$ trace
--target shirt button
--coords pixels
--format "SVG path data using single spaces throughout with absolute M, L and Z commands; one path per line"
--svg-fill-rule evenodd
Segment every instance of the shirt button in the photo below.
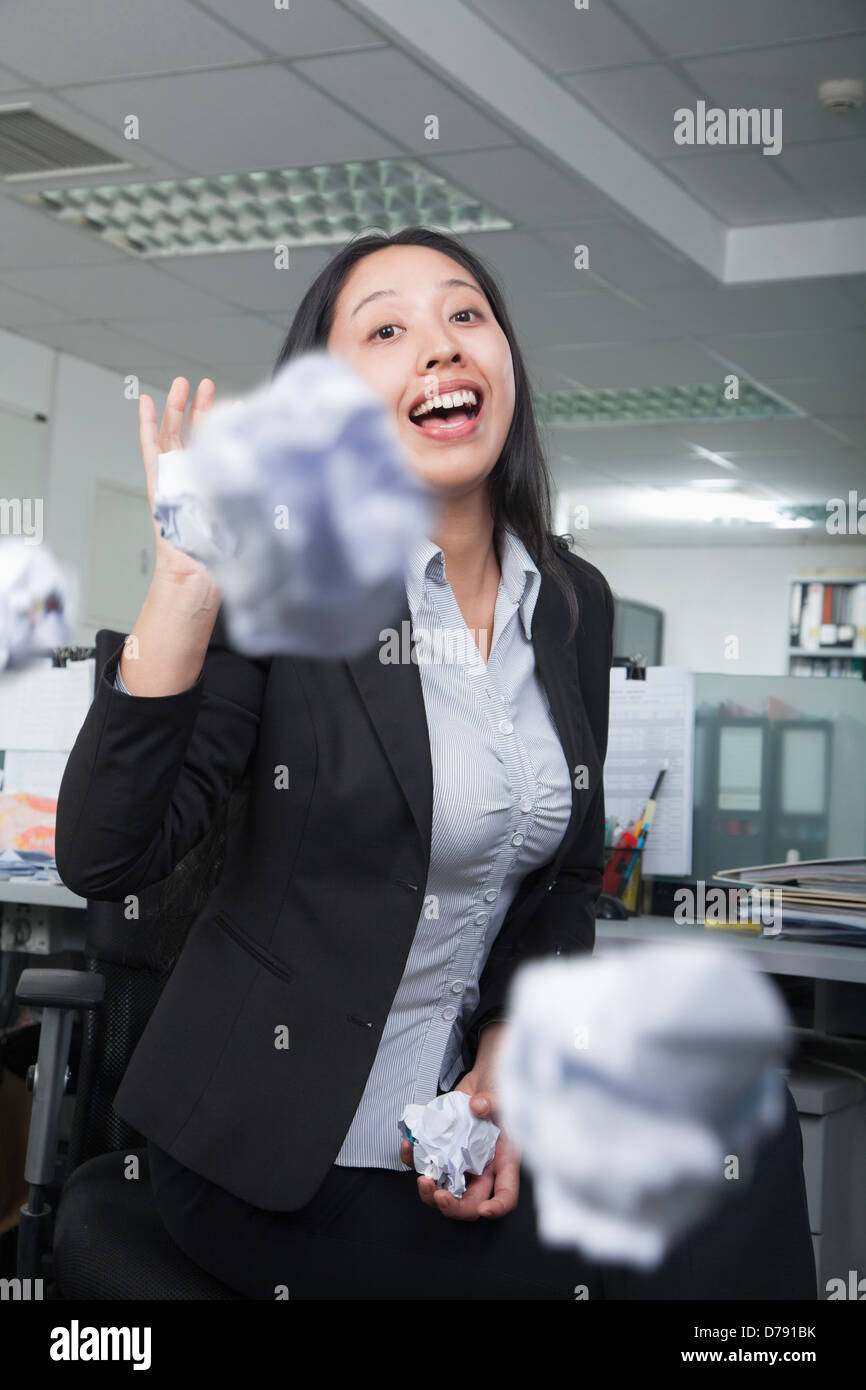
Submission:
M 524 841 L 524 836 L 518 833 L 511 836 L 511 844 L 517 846 L 521 845 Z
M 465 982 L 461 980 L 455 980 L 451 986 L 451 991 L 456 994 L 459 994 L 463 992 L 465 988 Z
M 520 811 L 525 813 L 532 810 L 534 804 L 531 797 L 525 796 L 520 799 L 519 804 Z
M 513 731 L 513 725 L 510 720 L 501 720 L 498 727 L 503 734 L 510 735 Z
M 484 894 L 484 900 L 489 902 L 493 902 L 498 896 L 498 890 L 489 889 Z
M 474 924 L 480 927 L 485 925 L 489 919 L 489 914 L 485 912 L 481 912 L 474 917 Z
M 457 1015 L 457 1010 L 452 1006 L 448 1006 L 442 1010 L 442 1018 L 447 1021 L 451 1021 L 455 1019 Z

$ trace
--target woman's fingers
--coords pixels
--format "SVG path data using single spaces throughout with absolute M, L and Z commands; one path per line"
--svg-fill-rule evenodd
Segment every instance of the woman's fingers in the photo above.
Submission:
M 140 445 L 146 476 L 147 491 L 152 510 L 153 498 L 156 486 L 158 466 L 159 442 L 155 404 L 147 394 L 140 397 L 139 406 Z
M 159 451 L 163 453 L 182 448 L 181 437 L 185 410 L 190 388 L 188 381 L 182 377 L 177 377 L 172 382 L 167 398 L 159 434 Z
M 490 1196 L 494 1186 L 494 1178 L 489 1169 L 479 1176 L 468 1175 L 465 1192 L 460 1199 L 441 1189 L 434 1191 L 432 1205 L 436 1206 L 443 1215 L 451 1219 L 463 1221 L 476 1221 L 481 1214 L 479 1209 Z
M 505 1162 L 496 1170 L 494 1194 L 480 1204 L 480 1216 L 494 1219 L 504 1215 L 516 1207 L 519 1194 L 519 1160 Z
M 189 416 L 186 438 L 186 445 L 190 443 L 202 421 L 212 406 L 215 394 L 215 384 L 211 379 L 205 378 L 200 382 L 193 401 Z

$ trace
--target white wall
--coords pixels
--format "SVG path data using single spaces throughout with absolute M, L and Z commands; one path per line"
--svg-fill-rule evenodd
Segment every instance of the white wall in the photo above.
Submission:
M 738 547 L 684 547 L 680 549 L 577 546 L 578 551 L 604 573 L 616 595 L 659 607 L 665 614 L 663 664 L 687 667 L 695 671 L 777 675 L 787 674 L 789 634 L 786 622 L 789 578 L 795 575 L 858 571 L 866 576 L 866 547 L 835 547 L 831 544 L 810 546 L 757 545 Z M 726 639 L 732 635 L 739 639 L 739 661 L 725 658 Z
M 26 496 L 42 489 L 44 541 L 56 558 L 77 573 L 80 583 L 80 620 L 71 634 L 72 643 L 91 644 L 98 626 L 128 630 L 133 624 L 148 587 L 153 560 L 153 541 L 138 434 L 138 400 L 125 398 L 123 375 L 0 329 L 0 404 L 48 415 L 45 465 L 40 478 L 18 479 L 14 486 Z M 109 534 L 94 535 L 93 516 L 99 502 L 99 516 L 109 516 Z M 143 381 L 140 388 L 153 396 L 161 413 L 164 397 Z M 113 504 L 118 518 L 114 526 L 110 520 Z M 8 443 L 8 438 L 0 438 L 0 452 Z M 105 582 L 106 565 L 111 578 Z

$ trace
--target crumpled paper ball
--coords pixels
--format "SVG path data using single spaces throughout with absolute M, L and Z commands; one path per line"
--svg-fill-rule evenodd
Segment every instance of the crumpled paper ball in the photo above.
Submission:
M 27 544 L 24 540 L 9 539 L 0 541 L 0 670 L 26 660 L 36 654 L 46 655 L 51 647 L 67 645 L 78 601 L 79 585 L 72 571 L 60 564 L 44 544 Z
M 784 1061 L 789 1049 L 787 1013 L 772 986 L 724 948 L 661 946 L 633 947 L 607 958 L 530 962 L 515 975 L 509 1000 L 510 1024 L 499 1058 L 498 1079 L 501 1116 L 533 1178 L 539 1235 L 548 1245 L 576 1245 L 590 1258 L 649 1268 L 657 1266 L 680 1237 L 710 1213 L 725 1193 L 728 1156 L 739 1159 L 739 1181 L 748 1182 L 761 1138 L 780 1125 L 784 1111 Z
M 463 1196 L 466 1188 L 465 1174 L 481 1174 L 493 1156 L 500 1131 L 490 1119 L 475 1116 L 470 1109 L 470 1097 L 466 1092 L 452 1091 L 438 1096 L 426 1105 L 410 1104 L 406 1106 L 398 1123 L 400 1136 L 411 1141 L 415 1169 L 420 1175 L 433 1178 L 436 1186 L 459 1198 Z
M 235 648 L 249 655 L 299 654 L 317 657 L 352 656 L 374 645 L 382 628 L 394 624 L 405 604 L 405 570 L 412 547 L 432 525 L 431 495 L 411 473 L 402 455 L 396 425 L 379 396 L 341 359 L 321 350 L 292 358 L 270 383 L 243 399 L 213 406 L 188 449 L 161 455 L 153 513 L 172 545 L 204 563 L 222 588 L 228 634 Z

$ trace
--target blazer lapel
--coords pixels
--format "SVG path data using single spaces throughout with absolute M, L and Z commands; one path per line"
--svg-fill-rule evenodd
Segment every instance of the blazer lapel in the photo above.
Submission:
M 386 755 L 407 799 L 422 841 L 425 857 L 425 874 L 428 870 L 432 832 L 433 780 L 429 733 L 418 662 L 411 661 L 411 617 L 408 599 L 404 594 L 403 609 L 397 621 L 396 631 L 399 635 L 399 660 L 395 662 L 383 661 L 384 644 L 379 644 L 358 656 L 348 659 L 347 663 L 378 734 Z

